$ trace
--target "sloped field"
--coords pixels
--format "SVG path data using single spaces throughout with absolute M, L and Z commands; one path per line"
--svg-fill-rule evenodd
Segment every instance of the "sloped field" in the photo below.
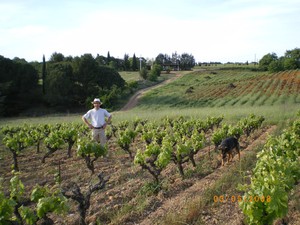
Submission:
M 300 70 L 287 71 L 270 74 L 266 72 L 241 71 L 235 70 L 216 70 L 214 71 L 195 71 L 158 90 L 151 91 L 141 99 L 140 104 L 141 108 L 154 107 L 177 107 L 181 108 L 186 107 L 221 107 L 226 106 L 230 107 L 247 106 L 269 106 L 285 104 L 300 104 Z

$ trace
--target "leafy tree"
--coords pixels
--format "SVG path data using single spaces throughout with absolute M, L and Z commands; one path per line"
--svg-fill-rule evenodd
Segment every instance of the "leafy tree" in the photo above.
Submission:
M 118 65 L 116 61 L 110 61 L 109 63 L 109 67 L 116 70 L 118 69 Z
M 289 58 L 285 58 L 284 63 L 284 69 L 287 70 L 291 70 L 299 68 L 297 64 L 298 64 L 297 59 L 295 58 L 291 58 L 287 57 Z
M 195 66 L 196 64 L 195 60 L 193 55 L 185 53 L 184 53 L 180 56 L 175 52 L 174 54 L 173 52 L 171 57 L 166 54 L 165 55 L 161 53 L 156 57 L 155 62 L 155 63 L 160 65 L 162 66 L 162 70 L 170 70 L 170 66 L 174 66 L 178 67 L 176 69 L 180 68 L 181 69 L 185 70 L 189 70 Z
M 73 81 L 73 71 L 72 67 L 70 63 L 57 63 L 49 65 L 48 72 L 48 74 L 45 81 L 46 98 L 47 102 L 51 104 L 52 105 L 65 105 L 69 106 L 75 102 L 73 90 L 75 85 Z
M 267 55 L 263 56 L 263 57 L 259 62 L 259 67 L 264 70 L 267 71 L 269 66 L 272 61 L 274 61 L 278 60 L 278 58 L 276 54 L 274 53 L 270 54 L 272 53 L 268 53 Z
M 180 59 L 180 57 L 177 53 L 177 52 L 173 53 L 172 52 L 171 60 L 173 64 L 178 64 L 178 62 Z
M 102 56 L 101 57 L 98 53 L 97 56 L 95 59 L 99 66 L 100 65 L 105 65 L 107 60 L 106 57 Z
M 165 54 L 164 56 L 161 52 L 155 59 L 155 63 L 163 66 L 164 63 L 166 58 L 165 59 Z
M 65 62 L 72 62 L 73 61 L 73 57 L 71 56 L 66 56 L 64 59 Z
M 34 92 L 38 85 L 38 71 L 30 64 L 23 60 L 18 60 L 14 61 L 0 56 L 0 104 L 1 106 L 0 115 L 13 115 L 17 114 L 21 110 L 26 108 L 32 105 L 32 101 L 36 95 Z
M 54 63 L 57 62 L 63 62 L 64 60 L 64 55 L 61 53 L 54 52 L 51 56 L 49 61 Z
M 282 60 L 277 60 L 273 61 L 269 64 L 268 69 L 268 71 L 273 72 L 278 72 L 283 70 L 283 65 Z
M 292 62 L 295 64 L 292 66 L 296 66 L 296 68 L 300 68 L 300 48 L 294 48 L 296 49 L 286 51 L 285 56 L 285 58 L 290 59 L 294 59 L 290 61 Z
M 194 67 L 196 63 L 195 62 L 194 56 L 190 54 L 190 55 L 186 53 L 183 53 L 180 58 L 180 69 L 185 70 L 190 70 Z
M 14 62 L 23 64 L 27 64 L 27 62 L 23 57 L 22 59 L 17 57 L 14 57 L 13 60 Z
M 117 58 L 113 58 L 114 65 L 114 69 L 118 71 L 120 71 L 124 70 L 124 60 L 122 59 Z
M 259 67 L 265 71 L 269 70 L 271 72 L 276 72 L 284 70 L 291 70 L 295 69 L 300 68 L 300 48 L 296 48 L 292 50 L 287 50 L 284 56 L 278 59 L 277 55 L 274 53 L 265 55 L 259 62 Z
M 285 56 L 284 65 L 284 69 L 287 70 L 293 70 L 299 68 L 300 68 L 300 48 L 294 48 L 296 49 L 286 51 Z
M 79 101 L 85 101 L 86 98 L 91 95 L 95 95 L 98 91 L 96 80 L 98 76 L 97 75 L 99 72 L 99 66 L 98 64 L 91 54 L 84 54 L 84 55 L 79 58 L 79 57 L 76 58 L 73 64 L 74 76 L 74 78 L 76 82 L 76 89 L 75 89 L 77 97 Z
M 16 80 L 15 80 L 18 91 L 21 95 L 24 94 L 29 93 L 30 90 L 35 88 L 37 87 L 38 79 L 38 73 L 30 64 L 26 63 L 27 64 L 18 64 L 17 67 L 17 75 Z
M 117 71 L 109 67 L 105 66 L 100 66 L 99 68 L 98 66 L 98 71 L 96 79 L 96 83 L 98 86 L 99 87 L 103 89 L 104 88 L 110 88 L 114 86 L 112 85 L 115 85 L 119 87 L 124 87 L 125 83 L 125 80 L 121 77 Z
M 100 58 L 94 59 L 91 54 L 86 54 L 82 56 L 74 58 L 72 63 L 67 62 L 55 63 L 49 64 L 47 71 L 47 80 L 46 78 L 47 87 L 46 92 L 47 100 L 51 105 L 70 106 L 74 103 L 78 105 L 83 105 L 90 98 L 96 94 L 106 95 L 114 85 L 121 88 L 125 86 L 125 81 L 116 70 L 107 66 L 101 66 L 99 62 Z

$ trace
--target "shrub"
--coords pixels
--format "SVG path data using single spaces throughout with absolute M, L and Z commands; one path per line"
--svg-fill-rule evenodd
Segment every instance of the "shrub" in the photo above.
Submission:
M 139 72 L 141 78 L 145 80 L 148 78 L 148 70 L 146 68 L 142 68 Z

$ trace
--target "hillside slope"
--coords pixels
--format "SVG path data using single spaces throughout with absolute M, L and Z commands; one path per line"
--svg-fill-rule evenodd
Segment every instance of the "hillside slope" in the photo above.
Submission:
M 144 97 L 140 99 L 140 108 L 164 108 L 168 107 L 173 108 L 200 107 L 241 107 L 264 106 L 268 106 L 296 104 L 300 104 L 300 70 L 285 71 L 271 74 L 264 72 L 258 72 L 247 70 L 225 70 L 215 69 L 217 70 L 197 71 L 191 72 L 169 84 L 162 87 L 158 90 L 149 91 Z

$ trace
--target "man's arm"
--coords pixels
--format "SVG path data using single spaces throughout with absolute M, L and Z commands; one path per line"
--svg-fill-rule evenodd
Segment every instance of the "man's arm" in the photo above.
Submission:
M 93 127 L 83 115 L 82 118 L 82 119 L 85 124 L 90 128 L 92 129 Z
M 106 128 L 107 124 L 110 124 L 111 123 L 112 115 L 109 115 L 111 116 L 107 117 L 107 121 L 106 122 L 103 126 L 103 128 Z

